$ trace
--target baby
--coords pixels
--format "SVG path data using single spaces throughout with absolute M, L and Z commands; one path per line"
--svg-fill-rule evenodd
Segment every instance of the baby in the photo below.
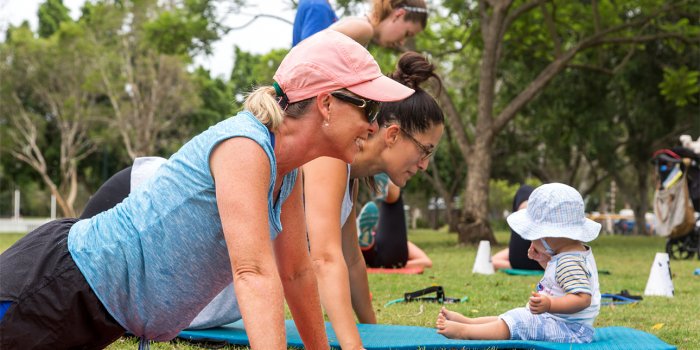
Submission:
M 573 188 L 563 184 L 554 183 L 543 185 L 534 190 L 529 198 L 528 207 L 508 216 L 507 221 L 511 228 L 525 239 L 532 241 L 527 256 L 539 262 L 545 269 L 544 275 L 525 307 L 513 309 L 499 316 L 469 318 L 443 307 L 438 316 L 436 323 L 438 333 L 450 338 L 464 339 L 533 340 L 567 343 L 591 343 L 594 333 L 593 323 L 600 310 L 600 297 L 597 269 L 591 248 L 583 243 L 592 241 L 598 236 L 601 225 L 585 217 L 582 196 Z

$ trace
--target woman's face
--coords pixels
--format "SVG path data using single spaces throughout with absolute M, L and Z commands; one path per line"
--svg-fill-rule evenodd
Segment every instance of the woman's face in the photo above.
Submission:
M 389 147 L 389 154 L 384 158 L 386 161 L 386 172 L 394 183 L 401 187 L 405 186 L 408 180 L 420 170 L 425 171 L 428 166 L 433 153 L 437 146 L 443 133 L 444 127 L 442 124 L 434 125 L 424 132 L 418 133 L 411 133 L 403 129 L 398 125 L 394 124 L 387 127 L 387 132 L 396 135 L 396 142 Z
M 360 101 L 349 102 L 340 98 L 330 96 L 328 123 L 322 125 L 331 141 L 331 149 L 329 149 L 331 156 L 342 160 L 346 162 L 351 163 L 363 143 L 368 139 L 369 135 L 375 132 L 378 127 L 376 121 L 369 122 L 368 118 L 365 112 L 365 108 L 358 107 L 355 103 Z M 368 100 L 348 92 L 341 92 L 343 95 Z
M 384 47 L 396 47 L 403 46 L 406 39 L 414 36 L 423 30 L 421 23 L 415 21 L 405 20 L 405 10 L 399 9 L 395 11 L 400 11 L 400 16 L 392 15 L 383 20 L 381 24 L 377 30 L 376 43 Z

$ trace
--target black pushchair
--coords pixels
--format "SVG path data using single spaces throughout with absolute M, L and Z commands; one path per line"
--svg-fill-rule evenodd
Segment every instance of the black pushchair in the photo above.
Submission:
M 654 213 L 656 217 L 655 229 L 658 234 L 667 238 L 666 251 L 672 259 L 689 259 L 696 255 L 700 258 L 700 201 L 700 155 L 687 148 L 677 147 L 670 149 L 662 149 L 655 152 L 652 160 L 657 176 L 656 190 L 654 201 Z

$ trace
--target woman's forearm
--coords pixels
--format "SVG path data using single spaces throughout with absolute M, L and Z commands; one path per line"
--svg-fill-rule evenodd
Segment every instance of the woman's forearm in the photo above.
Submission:
M 287 279 L 283 278 L 285 297 L 290 310 L 305 347 L 311 349 L 325 349 L 329 348 L 323 317 L 321 310 L 319 296 L 315 291 L 317 291 L 316 277 L 309 262 L 308 268 L 295 274 L 293 278 Z
M 356 324 L 353 312 L 350 294 L 350 286 L 349 282 L 348 271 L 342 258 L 331 260 L 318 260 L 314 261 L 315 272 L 319 287 L 319 291 L 322 305 L 331 322 L 340 343 L 342 349 L 358 349 L 362 348 L 362 344 Z
M 350 275 L 351 287 L 351 296 L 353 308 L 354 309 L 360 323 L 371 324 L 376 324 L 377 322 L 375 313 L 371 301 L 367 272 L 363 259 L 352 266 L 348 267 Z
M 268 269 L 260 270 L 256 268 L 249 269 L 242 266 L 234 269 L 234 286 L 242 317 L 246 326 L 246 331 L 250 341 L 251 347 L 261 349 L 286 349 L 286 343 L 282 286 L 275 270 Z

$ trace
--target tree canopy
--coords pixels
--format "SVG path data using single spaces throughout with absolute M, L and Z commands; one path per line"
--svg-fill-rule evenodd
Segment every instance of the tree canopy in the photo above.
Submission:
M 494 0 L 468 1 L 446 0 L 431 3 L 428 27 L 406 46 L 423 53 L 437 66 L 445 89 L 437 97 L 447 117 L 446 132 L 428 171 L 408 184 L 406 200 L 412 205 L 426 208 L 430 198 L 444 197 L 450 225 L 464 243 L 493 238 L 490 222 L 499 217 L 518 183 L 565 182 L 581 190 L 590 210 L 610 211 L 610 186 L 620 189 L 616 207 L 629 203 L 642 223 L 655 185 L 649 159 L 655 149 L 673 146 L 681 133 L 700 136 L 700 48 L 699 3 L 691 1 L 610 1 Z M 235 65 L 227 79 L 213 78 L 208 71 L 193 64 L 195 55 L 210 53 L 214 42 L 233 29 L 222 24 L 221 4 L 214 0 L 182 0 L 163 2 L 155 0 L 102 0 L 86 2 L 78 19 L 72 20 L 61 0 L 46 0 L 39 6 L 37 33 L 25 25 L 10 28 L 0 47 L 0 215 L 10 212 L 4 195 L 16 188 L 54 193 L 65 216 L 75 215 L 93 190 L 139 155 L 169 155 L 195 134 L 239 111 L 245 94 L 259 84 L 267 84 L 287 50 L 279 49 L 258 55 L 235 48 Z M 386 73 L 392 70 L 400 52 L 371 45 L 370 50 Z M 336 1 L 340 15 L 359 15 L 361 0 Z M 248 1 L 236 0 L 227 9 L 234 12 L 246 8 Z

